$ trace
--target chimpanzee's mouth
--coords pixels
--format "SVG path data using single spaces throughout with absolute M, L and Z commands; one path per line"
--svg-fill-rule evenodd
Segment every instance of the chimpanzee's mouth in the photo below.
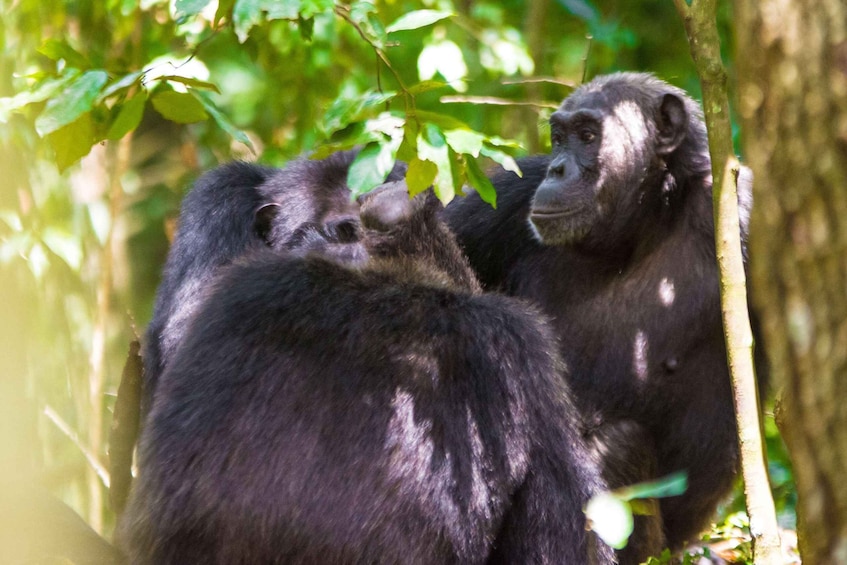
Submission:
M 533 219 L 539 219 L 544 220 L 566 218 L 575 216 L 579 214 L 581 210 L 575 209 L 547 208 L 533 208 L 529 216 Z

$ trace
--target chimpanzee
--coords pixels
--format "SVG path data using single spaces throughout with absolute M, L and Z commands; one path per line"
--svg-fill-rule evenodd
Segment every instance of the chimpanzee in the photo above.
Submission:
M 142 414 L 148 411 L 157 381 L 182 338 L 188 320 L 197 308 L 212 278 L 225 265 L 257 248 L 269 246 L 286 248 L 295 245 L 308 229 L 330 231 L 340 243 L 335 248 L 339 253 L 357 249 L 343 244 L 357 238 L 358 217 L 356 207 L 351 203 L 346 183 L 347 173 L 357 151 L 338 152 L 323 160 L 298 159 L 281 169 L 236 162 L 218 168 L 199 179 L 183 201 L 177 235 L 169 254 L 157 295 L 153 318 L 147 329 L 143 352 L 145 369 Z M 403 178 L 405 166 L 399 162 L 385 180 L 392 181 Z M 289 190 L 292 185 L 301 187 L 302 192 Z M 277 213 L 284 207 L 286 214 Z
M 121 529 L 121 538 L 132 563 L 467 563 L 495 562 L 612 563 L 612 550 L 586 533 L 583 504 L 605 484 L 582 439 L 552 334 L 540 313 L 518 299 L 484 294 L 449 231 L 436 216 L 437 201 L 430 193 L 409 200 L 404 183 L 392 183 L 362 200 L 357 241 L 310 224 L 313 216 L 284 205 L 279 211 L 297 241 L 292 246 L 255 249 L 217 272 L 161 375 L 139 447 L 139 473 Z M 294 183 L 287 188 L 299 198 L 310 200 L 310 188 Z M 325 252 L 342 241 L 357 252 Z
M 666 542 L 674 549 L 691 540 L 707 525 L 719 502 L 729 492 L 739 463 L 734 415 L 722 328 L 715 252 L 710 161 L 701 109 L 680 90 L 648 74 L 621 73 L 599 77 L 575 90 L 550 117 L 552 154 L 520 160 L 523 177 L 501 171 L 492 178 L 499 198 L 494 210 L 475 194 L 449 205 L 445 216 L 485 287 L 533 300 L 551 317 L 578 407 L 594 422 L 586 431 L 603 459 L 606 478 L 614 488 L 681 470 L 688 472 L 688 490 L 684 495 L 660 500 Z M 742 204 L 749 205 L 750 178 L 745 176 L 739 186 Z M 649 534 L 639 542 L 654 547 L 659 540 Z M 742 213 L 745 233 L 748 213 Z

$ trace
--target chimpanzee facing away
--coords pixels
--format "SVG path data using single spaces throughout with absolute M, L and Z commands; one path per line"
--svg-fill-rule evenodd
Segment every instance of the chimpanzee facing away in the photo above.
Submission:
M 200 178 L 183 201 L 177 236 L 169 254 L 157 296 L 153 318 L 146 333 L 143 355 L 145 367 L 143 414 L 148 411 L 157 381 L 182 338 L 188 321 L 199 305 L 211 280 L 220 269 L 235 259 L 256 249 L 268 246 L 286 248 L 296 245 L 306 230 L 323 230 L 332 234 L 331 240 L 342 242 L 336 248 L 341 252 L 347 251 L 346 241 L 357 239 L 358 209 L 351 203 L 346 181 L 348 169 L 356 155 L 355 151 L 337 153 L 323 160 L 298 159 L 282 170 L 237 162 L 220 167 Z M 405 167 L 398 164 L 385 180 L 392 181 L 403 178 Z M 296 185 L 300 191 L 290 189 Z
M 132 563 L 479 563 L 483 562 L 612 563 L 613 552 L 586 532 L 583 505 L 604 483 L 578 431 L 575 412 L 551 332 L 538 313 L 517 299 L 483 293 L 448 229 L 436 218 L 437 201 L 431 196 L 409 200 L 403 183 L 390 184 L 363 200 L 356 240 L 310 224 L 312 216 L 283 208 L 278 212 L 290 220 L 291 247 L 258 249 L 220 269 L 162 373 L 139 446 L 139 473 L 121 529 L 121 538 Z M 289 189 L 308 200 L 308 190 L 295 183 Z M 349 245 L 348 253 L 332 252 L 337 245 Z
M 703 530 L 735 478 L 738 456 L 732 400 L 721 321 L 712 206 L 710 161 L 701 110 L 683 92 L 647 74 L 623 73 L 600 77 L 578 88 L 550 118 L 552 155 L 521 160 L 522 178 L 502 171 L 493 177 L 498 196 L 496 211 L 474 194 L 448 206 L 446 218 L 484 286 L 534 300 L 551 317 L 579 409 L 596 422 L 586 430 L 604 460 L 606 478 L 613 488 L 681 470 L 688 472 L 689 488 L 684 495 L 660 500 L 661 513 L 667 544 L 676 549 Z M 635 542 L 652 551 L 662 542 L 648 528 Z M 750 177 L 739 188 L 743 203 L 749 204 Z

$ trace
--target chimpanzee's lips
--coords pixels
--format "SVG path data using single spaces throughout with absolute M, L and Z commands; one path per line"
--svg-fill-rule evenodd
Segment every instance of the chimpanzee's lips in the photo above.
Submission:
M 564 218 L 574 216 L 578 214 L 579 210 L 555 208 L 533 208 L 529 216 L 533 219 L 537 219 L 544 220 Z

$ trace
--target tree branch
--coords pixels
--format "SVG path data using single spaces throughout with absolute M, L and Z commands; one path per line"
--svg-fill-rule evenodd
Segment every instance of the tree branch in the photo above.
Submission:
M 80 439 L 78 434 L 73 430 L 69 424 L 62 419 L 57 412 L 48 405 L 43 410 L 44 415 L 79 449 L 89 464 L 95 474 L 106 488 L 110 486 L 110 477 L 109 473 L 99 460 L 95 453 L 90 450 Z

